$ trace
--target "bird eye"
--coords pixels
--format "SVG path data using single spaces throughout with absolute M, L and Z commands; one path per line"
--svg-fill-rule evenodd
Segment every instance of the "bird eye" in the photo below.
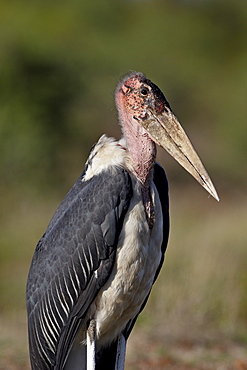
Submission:
M 146 88 L 142 88 L 141 90 L 141 94 L 145 96 L 148 95 L 149 90 Z

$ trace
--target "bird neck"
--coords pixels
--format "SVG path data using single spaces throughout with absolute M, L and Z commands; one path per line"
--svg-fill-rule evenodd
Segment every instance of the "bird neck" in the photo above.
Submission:
M 142 194 L 142 198 L 147 220 L 150 229 L 152 229 L 155 220 L 154 209 L 153 203 L 150 190 L 150 184 L 152 179 L 153 171 L 156 155 L 156 145 L 145 130 L 138 121 L 131 117 L 132 118 L 125 116 L 123 120 L 120 114 L 120 121 L 125 124 L 121 124 L 126 141 L 126 145 L 129 155 L 133 172 L 136 177 L 140 182 L 142 186 L 141 190 Z
M 156 155 L 156 145 L 150 138 L 146 131 L 137 123 L 140 127 L 135 131 L 131 133 L 131 131 L 125 132 L 127 147 L 132 164 L 132 167 L 134 171 L 134 174 L 141 183 L 143 188 L 141 190 L 142 194 L 142 198 L 147 220 L 150 229 L 152 229 L 155 220 L 153 203 L 150 190 L 150 183 L 152 179 L 153 171 L 152 172 L 155 161 Z
M 131 158 L 132 166 L 135 175 L 145 188 L 149 189 L 152 174 L 152 170 L 155 162 L 156 154 L 156 145 L 153 141 L 149 136 L 145 129 L 134 119 L 132 119 L 131 122 L 125 123 L 125 127 L 123 128 L 126 141 L 127 145 L 127 149 Z

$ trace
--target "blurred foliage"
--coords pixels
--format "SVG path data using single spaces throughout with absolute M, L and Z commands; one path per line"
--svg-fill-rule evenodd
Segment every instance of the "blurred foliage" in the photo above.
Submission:
M 208 166 L 215 181 L 243 183 L 245 174 L 246 134 L 246 110 L 245 106 L 246 90 L 245 69 L 246 57 L 244 25 L 246 8 L 243 1 L 187 1 L 118 1 L 114 0 L 96 1 L 36 1 L 31 2 L 23 1 L 2 1 L 0 5 L 1 32 L 0 37 L 0 167 L 2 181 L 9 186 L 16 182 L 26 188 L 33 187 L 55 186 L 64 192 L 79 173 L 90 148 L 102 133 L 119 136 L 113 94 L 117 82 L 120 76 L 131 69 L 140 70 L 160 86 L 180 120 L 195 143 L 202 157 L 207 159 Z M 173 166 L 168 164 L 171 168 L 171 176 L 178 180 L 173 172 Z
M 217 330 L 223 328 L 237 337 L 242 335 L 247 323 L 247 278 L 245 269 L 246 253 L 245 213 L 247 201 L 244 195 L 247 171 L 246 160 L 247 135 L 246 124 L 246 60 L 246 3 L 241 0 L 96 0 L 92 1 L 2 0 L 0 4 L 0 169 L 0 312 L 4 315 L 0 323 L 0 332 L 12 335 L 11 346 L 6 343 L 7 334 L 0 337 L 0 357 L 2 348 L 12 349 L 12 353 L 20 353 L 15 344 L 17 327 L 21 327 L 19 335 L 26 341 L 25 305 L 25 282 L 34 246 L 43 232 L 57 205 L 79 175 L 91 146 L 102 133 L 117 137 L 121 135 L 114 103 L 114 89 L 120 77 L 130 70 L 142 71 L 161 88 L 204 162 L 222 199 L 220 204 L 210 202 L 210 210 L 207 202 L 188 190 L 191 183 L 196 192 L 203 191 L 169 156 L 159 151 L 159 161 L 166 167 L 171 189 L 171 248 L 167 256 L 167 268 L 163 270 L 147 308 L 140 320 L 147 321 L 157 331 L 165 316 L 167 330 L 176 334 L 184 326 L 184 333 L 198 326 L 202 333 L 211 325 Z M 18 310 L 20 317 L 16 322 L 12 317 Z

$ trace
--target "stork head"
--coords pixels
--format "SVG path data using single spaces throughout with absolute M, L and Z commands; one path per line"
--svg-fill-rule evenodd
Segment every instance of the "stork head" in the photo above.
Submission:
M 119 84 L 116 91 L 116 102 L 122 122 L 126 122 L 131 125 L 139 124 L 154 142 L 166 150 L 173 157 L 218 201 L 219 198 L 213 184 L 202 163 L 185 132 L 173 112 L 168 102 L 160 89 L 141 73 L 133 73 L 124 78 Z

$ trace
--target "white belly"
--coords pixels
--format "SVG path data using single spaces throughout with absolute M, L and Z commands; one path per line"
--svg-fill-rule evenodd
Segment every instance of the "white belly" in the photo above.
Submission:
M 95 318 L 96 320 L 96 329 L 99 346 L 105 345 L 116 337 L 125 327 L 130 319 L 134 318 L 140 309 L 141 305 L 147 296 L 152 286 L 153 280 L 161 259 L 161 246 L 163 235 L 163 221 L 161 207 L 157 191 L 155 187 L 151 189 L 155 212 L 155 222 L 153 228 L 150 230 L 147 222 L 142 200 L 140 188 L 131 201 L 119 239 L 116 257 L 116 261 L 111 276 L 99 293 L 95 302 L 96 306 Z

